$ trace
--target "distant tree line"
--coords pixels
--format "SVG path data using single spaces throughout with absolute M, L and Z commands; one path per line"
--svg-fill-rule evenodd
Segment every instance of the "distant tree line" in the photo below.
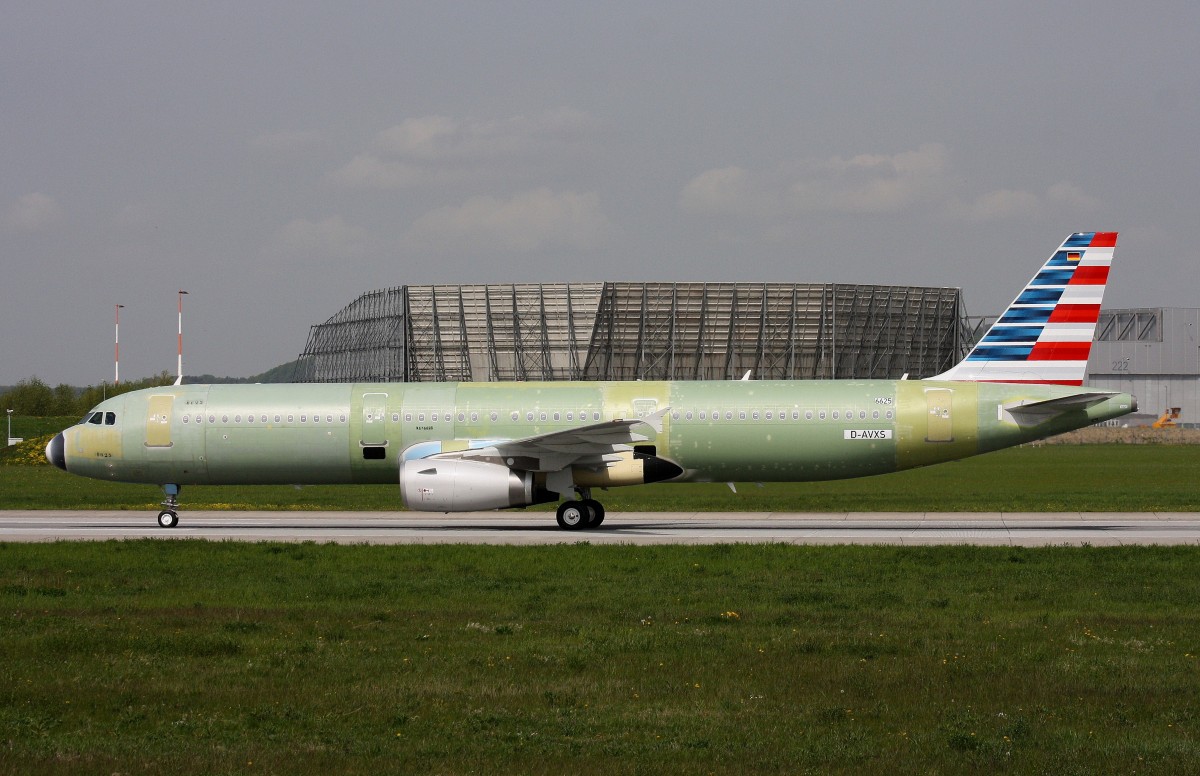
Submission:
M 12 409 L 16 415 L 39 417 L 64 416 L 81 416 L 106 398 L 144 388 L 172 385 L 176 377 L 164 371 L 155 376 L 114 385 L 105 383 L 81 388 L 65 384 L 52 387 L 37 377 L 28 378 L 0 394 L 0 409 Z M 297 362 L 289 362 L 255 376 L 247 378 L 216 377 L 212 375 L 187 376 L 184 381 L 189 384 L 230 383 L 277 383 L 290 381 Z
M 81 416 L 104 399 L 138 389 L 172 384 L 175 378 L 164 371 L 154 377 L 125 382 L 118 385 L 104 384 L 90 386 L 83 388 L 62 384 L 52 388 L 38 377 L 23 380 L 0 396 L 0 407 L 11 409 L 18 415 L 38 417 L 61 416 Z

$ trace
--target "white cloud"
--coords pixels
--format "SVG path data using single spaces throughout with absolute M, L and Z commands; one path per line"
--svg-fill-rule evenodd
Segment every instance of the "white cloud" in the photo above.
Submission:
M 975 222 L 997 221 L 1018 218 L 1029 218 L 1045 212 L 1053 214 L 1091 212 L 1098 208 L 1099 200 L 1087 194 L 1076 185 L 1065 181 L 1051 185 L 1043 196 L 1026 190 L 1000 189 L 983 194 L 967 202 L 955 201 L 947 204 L 947 212 L 952 217 Z
M 680 200 L 680 205 L 686 212 L 703 213 L 747 214 L 759 208 L 754 207 L 755 200 L 769 199 L 765 192 L 755 190 L 755 186 L 748 171 L 738 166 L 731 166 L 707 171 L 697 176 L 684 187 Z
M 1047 192 L 1047 200 L 1054 203 L 1059 204 L 1078 211 L 1095 211 L 1100 205 L 1099 199 L 1091 196 L 1074 184 L 1067 181 L 1063 181 L 1050 186 Z
M 1019 217 L 1028 217 L 1037 213 L 1040 207 L 1039 197 L 1031 192 L 1007 189 L 1000 189 L 985 194 L 964 205 L 953 205 L 948 209 L 951 214 L 967 220 L 981 222 L 1003 220 Z
M 915 149 L 894 154 L 864 154 L 805 160 L 759 173 L 738 167 L 717 168 L 699 174 L 684 186 L 679 202 L 683 211 L 704 215 L 719 215 L 779 224 L 797 216 L 840 214 L 856 215 L 921 213 L 972 222 L 1034 217 L 1049 208 L 1071 211 L 1090 211 L 1099 207 L 1099 201 L 1068 181 L 1055 183 L 1042 195 L 1022 189 L 1001 188 L 972 196 L 959 191 L 964 185 L 952 168 L 946 147 L 930 142 Z
M 264 254 L 283 258 L 344 260 L 360 256 L 366 252 L 368 237 L 366 229 L 347 223 L 340 214 L 317 221 L 296 219 L 283 226 L 272 235 L 264 249 Z
M 497 250 L 516 253 L 550 249 L 568 249 L 585 250 L 599 247 L 611 225 L 600 207 L 596 193 L 556 192 L 541 187 L 505 199 L 489 196 L 472 197 L 461 205 L 437 209 L 423 215 L 414 222 L 409 237 L 416 243 L 437 250 Z
M 53 225 L 63 217 L 63 209 L 52 196 L 39 192 L 24 195 L 9 207 L 2 220 L 6 231 L 31 233 L 41 231 Z
M 404 161 L 386 160 L 372 154 L 363 154 L 357 156 L 348 163 L 330 174 L 330 178 L 333 182 L 351 188 L 387 190 L 405 188 L 428 182 L 430 175 L 425 169 Z
M 684 187 L 680 202 L 684 210 L 695 213 L 773 218 L 805 214 L 854 213 L 896 213 L 936 200 L 947 187 L 947 152 L 941 144 L 933 143 L 893 155 L 870 154 L 805 160 L 764 172 L 753 172 L 737 167 L 718 168 L 700 174 Z
M 254 138 L 251 142 L 252 147 L 274 157 L 285 157 L 304 152 L 319 144 L 322 140 L 322 136 L 319 132 L 310 130 L 298 130 L 273 133 L 263 133 Z
M 535 114 L 483 121 L 465 120 L 437 115 L 411 118 L 381 132 L 374 138 L 369 149 L 358 154 L 348 163 L 329 174 L 334 183 L 353 188 L 397 189 L 423 185 L 452 183 L 484 175 L 499 167 L 522 165 L 551 156 L 580 152 L 595 122 L 585 113 L 567 107 Z

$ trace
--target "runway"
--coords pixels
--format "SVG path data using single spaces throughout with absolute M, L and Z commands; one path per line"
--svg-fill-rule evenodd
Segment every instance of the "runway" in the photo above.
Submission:
M 187 539 L 375 544 L 480 544 L 541 545 L 586 542 L 593 544 L 702 544 L 747 543 L 906 545 L 920 546 L 965 544 L 1025 546 L 1066 545 L 1175 545 L 1200 543 L 1200 513 L 616 513 L 609 515 L 600 528 L 588 531 L 564 531 L 558 527 L 551 512 L 493 512 L 446 515 L 379 512 L 274 512 L 206 511 L 182 512 L 178 528 L 158 528 L 154 513 L 127 511 L 45 511 L 0 511 L 0 542 L 42 542 L 62 540 L 153 539 Z

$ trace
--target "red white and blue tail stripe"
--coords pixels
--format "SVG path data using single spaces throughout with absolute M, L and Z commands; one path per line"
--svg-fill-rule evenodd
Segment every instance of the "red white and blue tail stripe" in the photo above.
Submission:
M 1117 232 L 1086 232 L 1071 235 L 1049 259 L 963 361 L 944 373 L 929 379 L 1018 383 L 1082 385 L 1117 238 Z

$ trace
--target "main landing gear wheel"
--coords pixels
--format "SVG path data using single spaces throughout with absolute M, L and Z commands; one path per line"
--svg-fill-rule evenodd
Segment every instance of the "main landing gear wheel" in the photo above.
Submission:
M 605 515 L 605 509 L 599 501 L 589 498 L 585 498 L 581 500 L 568 500 L 559 505 L 557 512 L 557 521 L 560 527 L 567 530 L 576 530 L 596 528 L 603 522 Z
M 602 504 L 598 500 L 587 498 L 582 501 L 582 503 L 589 513 L 589 517 L 587 524 L 587 528 L 595 528 L 600 526 L 604 519 L 605 515 L 605 510 Z
M 168 510 L 162 510 L 158 516 L 158 524 L 164 528 L 174 528 L 178 523 L 178 517 L 176 513 Z
M 579 530 L 588 526 L 591 511 L 585 507 L 584 502 L 568 500 L 558 506 L 556 518 L 560 527 L 567 530 Z

